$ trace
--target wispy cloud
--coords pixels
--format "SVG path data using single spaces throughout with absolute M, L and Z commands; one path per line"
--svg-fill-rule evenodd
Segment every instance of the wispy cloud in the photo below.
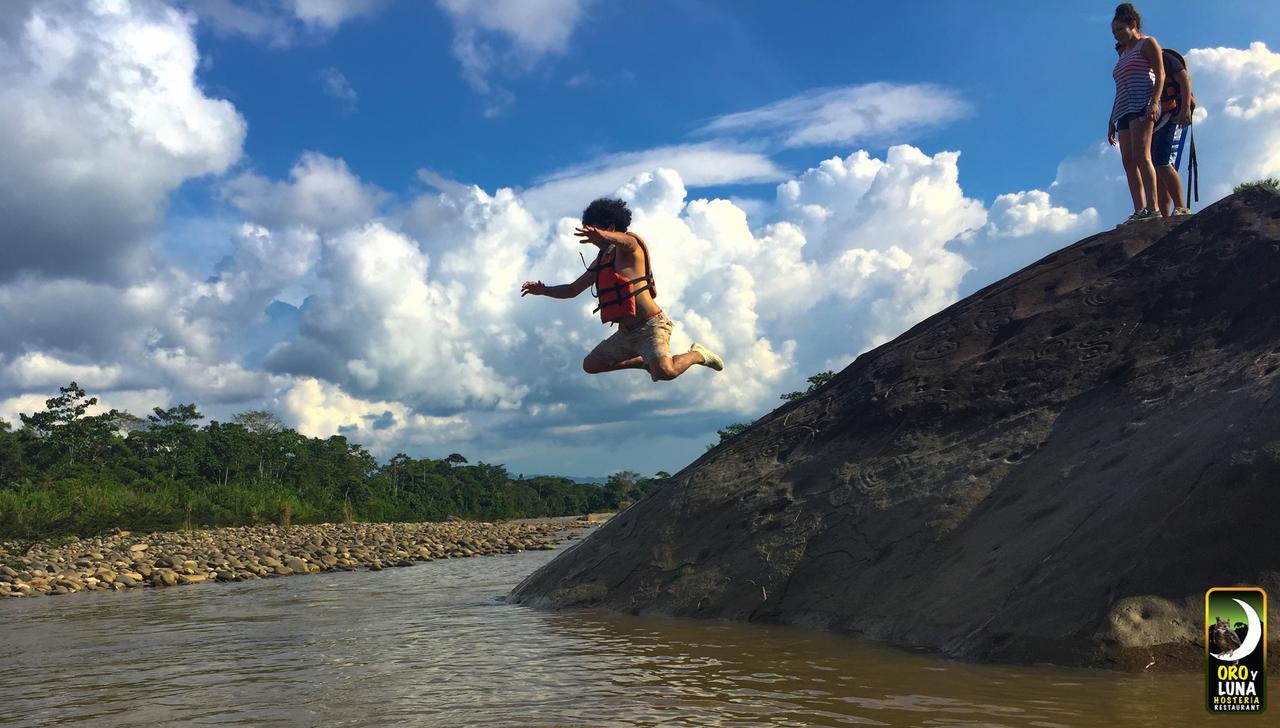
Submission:
M 202 23 L 218 34 L 243 36 L 277 46 L 289 46 L 301 34 L 326 33 L 353 19 L 374 14 L 385 4 L 385 0 L 288 0 L 276 3 L 265 3 L 242 0 L 178 0 L 180 4 L 192 9 Z
M 485 97 L 487 102 L 486 115 L 496 115 L 514 103 L 514 95 L 493 78 L 500 72 L 510 76 L 526 72 L 547 56 L 562 53 L 590 0 L 437 0 L 440 6 L 450 18 L 454 26 L 453 53 L 461 64 L 463 77 L 474 90 Z
M 888 83 L 870 83 L 865 85 L 815 89 L 757 108 L 716 117 L 698 131 L 707 134 L 724 134 L 741 133 L 753 136 L 776 137 L 784 147 L 798 147 L 861 143 L 871 140 L 894 141 L 904 133 L 942 125 L 968 115 L 972 109 L 955 91 L 931 84 L 900 85 Z
M 661 168 L 677 171 L 684 184 L 691 187 L 780 181 L 789 176 L 771 158 L 757 151 L 710 143 L 665 146 L 639 151 L 607 155 L 588 162 L 563 168 L 540 178 L 535 186 L 524 193 L 523 197 L 531 209 L 542 214 L 558 215 L 576 213 L 586 201 L 617 189 L 638 175 Z
M 349 112 L 354 110 L 358 100 L 358 95 L 344 74 L 334 67 L 327 67 L 322 70 L 319 75 L 322 86 L 326 94 L 340 101 Z

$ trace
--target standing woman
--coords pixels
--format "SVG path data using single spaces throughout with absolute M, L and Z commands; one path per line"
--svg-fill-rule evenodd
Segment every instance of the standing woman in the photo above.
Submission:
M 1141 17 L 1130 2 L 1118 5 L 1111 26 L 1113 35 L 1118 43 L 1120 56 L 1113 71 L 1116 88 L 1116 95 L 1108 125 L 1107 139 L 1112 146 L 1118 143 L 1135 211 L 1125 222 L 1158 218 L 1156 194 L 1156 174 L 1150 153 L 1154 124 L 1160 113 L 1160 95 L 1164 85 L 1164 69 L 1161 50 L 1155 39 L 1141 34 Z

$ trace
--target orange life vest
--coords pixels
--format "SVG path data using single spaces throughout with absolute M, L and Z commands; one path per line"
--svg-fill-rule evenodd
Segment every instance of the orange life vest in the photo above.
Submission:
M 645 263 L 645 275 L 632 279 L 627 279 L 618 273 L 614 266 L 617 255 L 616 247 L 611 247 L 598 255 L 594 264 L 587 270 L 596 273 L 595 289 L 592 293 L 599 303 L 595 310 L 599 312 L 603 323 L 617 322 L 635 315 L 637 311 L 636 298 L 641 292 L 649 291 L 652 297 L 656 298 L 656 287 L 651 270 L 649 251 L 643 242 L 637 237 L 637 241 L 644 253 Z
M 1186 69 L 1185 59 L 1176 51 L 1169 48 L 1162 48 L 1162 55 L 1166 68 L 1165 80 L 1160 100 L 1161 106 L 1161 114 L 1173 113 L 1179 110 L 1182 99 L 1182 91 L 1176 77 L 1167 71 L 1170 57 L 1174 58 Z M 1195 104 L 1191 99 L 1186 100 L 1191 103 L 1191 109 L 1195 110 Z

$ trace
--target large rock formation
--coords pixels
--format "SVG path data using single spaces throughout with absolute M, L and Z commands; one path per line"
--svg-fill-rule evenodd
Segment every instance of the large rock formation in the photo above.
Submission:
M 1143 666 L 1153 658 L 1163 667 L 1181 657 L 1200 665 L 1204 591 L 1213 585 L 1266 585 L 1273 600 L 1280 591 L 1280 407 L 1272 400 L 1280 387 L 1280 196 L 1257 189 L 1229 197 L 1187 220 L 1133 224 L 1080 241 L 959 302 L 858 359 L 818 392 L 779 408 L 678 473 L 669 485 L 631 507 L 516 587 L 510 600 L 543 607 L 588 606 L 699 617 L 772 621 L 850 631 L 975 659 Z

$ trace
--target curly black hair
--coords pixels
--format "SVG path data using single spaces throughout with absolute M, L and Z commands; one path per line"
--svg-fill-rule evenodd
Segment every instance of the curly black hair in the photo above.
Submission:
M 624 200 L 612 198 L 599 198 L 590 203 L 582 215 L 582 222 L 584 226 L 596 227 L 604 229 L 612 229 L 619 232 L 626 232 L 633 216 Z

